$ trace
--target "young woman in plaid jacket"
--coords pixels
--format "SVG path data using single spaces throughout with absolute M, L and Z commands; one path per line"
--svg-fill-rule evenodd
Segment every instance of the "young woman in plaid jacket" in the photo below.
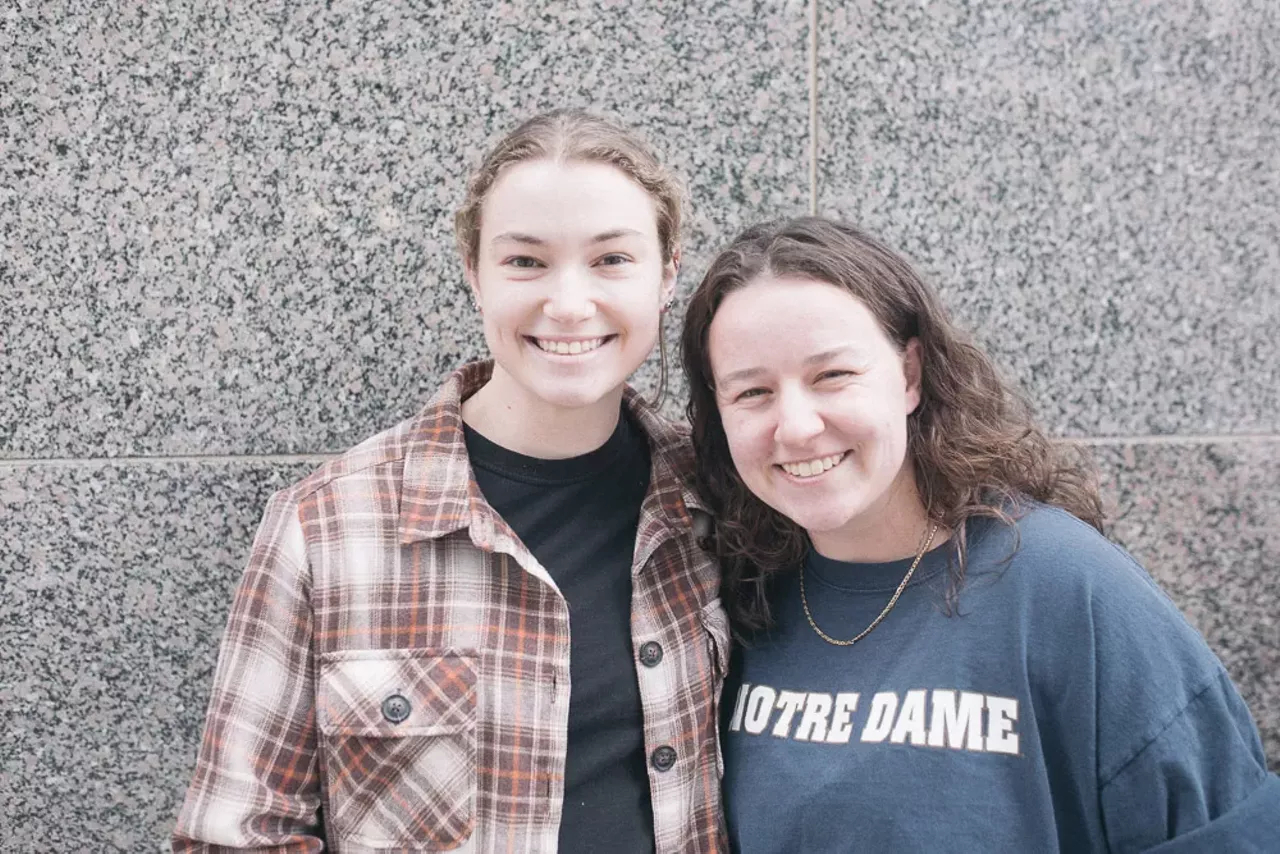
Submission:
M 662 316 L 671 306 L 679 263 L 680 187 L 646 146 L 613 124 L 580 112 L 558 110 L 524 123 L 489 152 L 472 180 L 456 226 L 462 260 L 493 359 L 458 369 L 415 417 L 364 442 L 271 498 L 231 609 L 194 774 L 174 837 L 174 851 L 531 851 L 576 850 L 709 852 L 725 849 L 715 708 L 727 665 L 727 624 L 718 596 L 719 568 L 699 543 L 706 513 L 692 488 L 689 438 L 625 384 L 659 341 Z

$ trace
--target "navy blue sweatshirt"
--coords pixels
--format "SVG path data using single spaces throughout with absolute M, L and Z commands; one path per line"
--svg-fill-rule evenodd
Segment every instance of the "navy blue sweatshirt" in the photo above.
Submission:
M 1280 852 L 1280 779 L 1268 773 L 1255 724 L 1219 661 L 1144 570 L 1126 553 L 1065 512 L 1036 505 L 1012 528 L 988 520 L 971 524 L 970 565 L 955 614 L 944 609 L 947 547 L 926 554 L 910 586 L 884 622 L 853 647 L 834 647 L 818 637 L 803 615 L 796 572 L 779 579 L 771 595 L 777 625 L 737 653 L 723 700 L 726 805 L 734 849 L 742 854 L 779 852 L 1084 852 L 1185 851 Z M 807 597 L 816 622 L 829 635 L 848 639 L 866 627 L 886 604 L 911 563 L 845 564 L 811 553 L 804 571 Z

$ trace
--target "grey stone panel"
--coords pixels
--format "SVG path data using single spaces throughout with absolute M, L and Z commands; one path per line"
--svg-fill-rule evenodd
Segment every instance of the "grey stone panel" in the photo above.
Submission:
M 544 0 L 529 3 L 267 2 L 235 7 L 194 3 L 92 5 L 60 0 L 14 6 L 0 18 L 0 316 L 0 376 L 0 458 L 55 458 L 147 455 L 308 453 L 341 450 L 416 410 L 447 371 L 484 351 L 453 248 L 452 215 L 481 151 L 522 118 L 552 106 L 583 106 L 617 117 L 651 138 L 690 187 L 693 200 L 683 288 L 691 287 L 709 252 L 745 224 L 767 214 L 799 212 L 808 206 L 807 14 L 794 2 L 665 4 Z M 657 369 L 649 364 L 637 382 L 652 388 Z
M 170 831 L 193 765 L 220 638 L 234 589 L 267 496 L 317 466 L 318 462 L 270 465 L 256 463 L 0 467 L 0 630 L 0 850 L 8 852 L 159 852 Z
M 1114 519 L 1108 534 L 1127 548 L 1153 575 L 1224 662 L 1257 720 L 1272 770 L 1280 770 L 1280 576 L 1275 569 L 1280 565 L 1280 440 L 1209 444 L 1147 444 L 1095 448 L 1110 517 Z
M 252 462 L 0 467 L 0 511 L 9 522 L 0 528 L 0 772 L 0 837 L 15 851 L 143 851 L 160 849 L 172 824 L 194 762 L 219 636 L 262 508 L 269 494 L 313 468 L 318 461 L 272 465 Z M 1227 665 L 1259 722 L 1271 767 L 1280 769 L 1280 626 L 1280 585 L 1273 570 L 1280 562 L 1280 459 L 1275 442 L 1244 442 L 1228 445 L 1168 444 L 1095 448 L 1113 521 L 1111 533 L 1151 571 Z
M 1280 189 L 1280 6 L 1270 0 L 995 4 L 958 0 L 904 4 L 826 1 L 819 8 L 819 210 L 859 223 L 913 257 L 959 317 L 1031 393 L 1047 425 L 1058 436 L 1271 433 L 1280 429 Z

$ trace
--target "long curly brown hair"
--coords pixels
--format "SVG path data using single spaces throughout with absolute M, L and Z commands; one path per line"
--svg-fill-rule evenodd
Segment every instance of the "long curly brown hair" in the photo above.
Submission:
M 922 365 L 921 402 L 907 420 L 908 457 L 927 516 L 951 531 L 947 607 L 953 607 L 965 576 L 967 551 L 966 521 L 980 516 L 1011 524 L 1029 499 L 1061 507 L 1101 531 L 1104 518 L 1093 465 L 1081 450 L 1053 445 L 1034 421 L 1026 401 L 1002 380 L 989 358 L 951 323 L 939 299 L 901 256 L 856 227 L 817 217 L 804 217 L 756 225 L 742 233 L 714 261 L 689 302 L 681 339 L 681 356 L 691 390 L 687 411 L 693 432 L 699 486 L 717 519 L 715 546 L 722 565 L 724 598 L 738 636 L 747 637 L 772 623 L 767 594 L 772 575 L 799 567 L 809 544 L 803 529 L 750 493 L 734 467 L 717 406 L 708 352 L 708 334 L 717 310 L 727 295 L 764 276 L 808 278 L 843 288 L 869 308 L 888 338 L 902 351 L 913 337 L 919 341 Z

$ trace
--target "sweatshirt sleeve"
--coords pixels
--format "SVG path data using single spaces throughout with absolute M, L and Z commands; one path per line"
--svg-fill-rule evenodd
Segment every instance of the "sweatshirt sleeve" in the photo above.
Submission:
M 1109 849 L 1117 854 L 1142 851 L 1177 852 L 1223 851 L 1242 852 L 1280 852 L 1280 779 L 1268 773 L 1259 736 L 1248 709 L 1225 672 L 1219 667 L 1208 682 L 1146 743 L 1138 746 L 1137 752 L 1100 784 L 1101 804 Z
M 173 837 L 173 852 L 271 851 L 280 854 L 311 854 L 325 850 L 319 829 L 321 797 L 317 765 L 311 611 L 308 561 L 296 503 L 287 493 L 277 493 L 269 502 L 236 594 L 222 641 L 198 759 Z

